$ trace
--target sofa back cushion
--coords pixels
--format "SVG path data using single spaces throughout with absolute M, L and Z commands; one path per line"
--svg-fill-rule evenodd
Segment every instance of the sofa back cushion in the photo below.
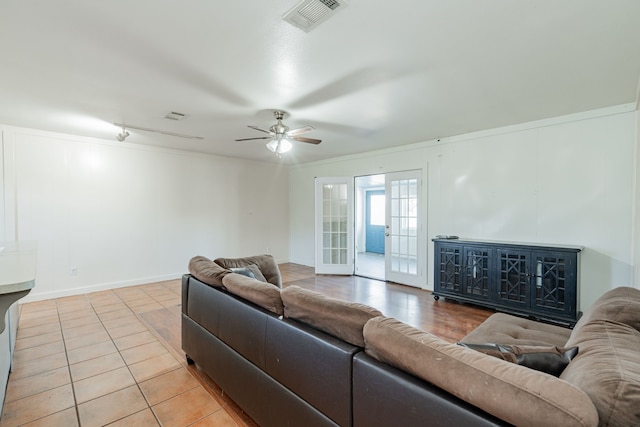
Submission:
M 367 322 L 364 328 L 365 352 L 378 360 L 388 363 L 437 386 L 484 411 L 512 424 L 522 426 L 546 425 L 561 426 L 595 426 L 598 422 L 598 414 L 592 402 L 582 390 L 558 378 L 492 357 L 442 340 L 435 336 L 407 325 L 393 318 L 377 317 Z
M 267 282 L 281 288 L 282 284 L 280 271 L 276 262 L 272 255 L 266 254 L 261 255 L 239 258 L 218 258 L 214 260 L 214 262 L 224 268 L 230 269 L 231 268 L 246 267 L 252 265 L 257 265 L 260 271 L 265 278 Z
M 319 293 L 295 286 L 287 286 L 282 292 L 285 316 L 305 323 L 354 345 L 364 348 L 363 327 L 369 319 L 383 315 L 380 311 L 364 304 L 349 302 L 325 296 Z
M 231 272 L 231 271 L 218 265 L 213 261 L 203 256 L 195 256 L 189 261 L 188 268 L 191 275 L 192 275 L 202 282 L 215 287 L 223 287 L 222 278 Z
M 237 273 L 230 273 L 223 278 L 223 283 L 229 292 L 255 304 L 263 308 L 279 315 L 283 315 L 283 304 L 280 293 L 280 289 L 268 283 L 259 281 Z
M 564 370 L 560 378 L 582 389 L 593 401 L 598 411 L 601 426 L 640 426 L 640 331 L 627 324 L 608 320 L 591 320 L 574 331 L 567 345 L 580 347 L 579 353 Z
M 580 329 L 585 324 L 593 320 L 609 320 L 626 324 L 640 331 L 640 289 L 628 287 L 618 287 L 608 291 L 597 299 L 589 309 L 584 314 L 577 323 L 574 328 L 574 333 Z

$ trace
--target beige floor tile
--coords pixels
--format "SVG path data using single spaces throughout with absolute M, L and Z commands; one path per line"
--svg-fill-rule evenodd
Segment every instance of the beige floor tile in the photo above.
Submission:
M 150 297 L 145 295 L 145 296 L 141 298 L 137 298 L 130 300 L 125 300 L 125 302 L 129 307 L 133 307 L 154 303 L 155 301 L 154 299 Z
M 165 348 L 159 341 L 153 342 L 134 347 L 120 352 L 125 362 L 128 366 L 138 362 L 158 356 L 163 355 L 169 353 Z
M 192 423 L 208 416 L 221 408 L 220 404 L 213 398 L 201 387 L 197 387 L 154 406 L 152 408 L 163 427 L 176 426 L 186 426 Z
M 51 415 L 45 417 L 27 424 L 24 424 L 23 427 L 79 427 L 76 410 L 74 406 L 74 408 L 69 408 Z
M 79 310 L 60 313 L 60 321 L 65 322 L 72 320 L 89 316 L 95 315 L 95 312 L 92 307 L 89 307 Z
M 199 386 L 197 380 L 183 368 L 181 368 L 171 371 L 146 381 L 140 383 L 140 387 L 150 405 L 154 405 L 194 388 Z
M 127 315 L 122 316 L 115 319 L 105 320 L 102 321 L 103 325 L 108 329 L 116 328 L 117 327 L 140 323 L 138 318 L 133 311 L 129 311 Z
M 60 331 L 60 324 L 56 322 L 40 325 L 29 328 L 20 328 L 17 333 L 17 339 L 21 339 L 50 333 L 54 333 Z
M 24 328 L 28 328 L 45 324 L 55 323 L 59 323 L 59 318 L 57 314 L 56 315 L 52 315 L 44 317 L 40 317 L 28 319 L 20 317 L 19 323 L 19 327 Z
M 4 407 L 1 421 L 4 426 L 18 426 L 44 417 L 74 406 L 74 400 L 71 384 L 63 386 L 5 404 Z
M 67 329 L 97 323 L 101 323 L 99 318 L 94 312 L 92 314 L 73 319 L 65 320 L 61 320 L 61 324 L 63 331 Z
M 137 386 L 132 386 L 78 405 L 78 411 L 81 425 L 84 427 L 94 427 L 103 426 L 129 416 L 145 409 L 147 405 L 143 396 Z
M 62 340 L 62 334 L 60 330 L 57 331 L 29 337 L 25 338 L 16 339 L 15 350 L 22 350 L 27 348 L 34 347 L 55 342 Z
M 45 300 L 41 301 L 28 303 L 23 304 L 22 309 L 22 313 L 29 313 L 54 309 L 56 309 L 57 305 L 55 300 Z
M 87 325 L 64 329 L 63 334 L 64 338 L 67 339 L 74 338 L 97 333 L 104 331 L 105 329 L 103 325 L 99 323 L 93 323 Z
M 126 336 L 116 339 L 113 341 L 117 348 L 121 351 L 150 342 L 157 341 L 156 337 L 149 331 L 146 331 Z
M 13 369 L 11 375 L 12 379 L 17 379 L 39 374 L 55 369 L 67 366 L 67 360 L 65 352 L 59 353 L 53 355 L 26 361 L 20 361 L 18 364 L 14 359 Z
M 78 404 L 86 402 L 105 395 L 125 388 L 135 384 L 135 381 L 127 368 L 123 367 L 77 381 L 73 383 L 76 399 Z
M 16 379 L 12 378 L 8 383 L 5 398 L 5 402 L 10 402 L 62 386 L 71 382 L 67 365 L 59 368 L 50 370 L 39 374 Z
M 63 341 L 59 341 L 52 343 L 20 350 L 15 351 L 13 357 L 13 361 L 14 365 L 23 363 L 27 361 L 37 359 L 43 357 L 51 356 L 56 354 L 65 352 L 65 347 Z
M 154 357 L 150 359 L 130 365 L 129 368 L 137 382 L 141 382 L 180 367 L 180 363 L 169 353 L 163 355 Z
M 27 320 L 45 317 L 57 316 L 58 314 L 57 308 L 54 306 L 47 308 L 49 309 L 32 311 L 27 308 L 23 308 L 23 309 L 20 315 L 21 319 Z
M 93 345 L 107 341 L 110 341 L 111 339 L 109 335 L 106 331 L 103 331 L 92 334 L 73 338 L 65 339 L 65 343 L 67 350 L 70 350 L 80 348 L 87 346 Z
M 147 427 L 160 426 L 154 415 L 150 409 L 146 409 L 136 413 L 125 418 L 119 420 L 109 425 L 109 427 Z
M 118 301 L 117 303 L 106 305 L 94 305 L 94 309 L 97 314 L 98 312 L 98 315 L 113 312 L 122 310 L 128 308 L 126 304 L 125 305 L 122 301 Z
M 133 308 L 136 313 L 143 313 L 147 312 L 164 308 L 160 303 L 154 302 L 154 303 L 137 306 Z
M 142 332 L 147 331 L 147 329 L 142 323 L 139 322 L 128 325 L 121 326 L 109 329 L 108 332 L 112 339 L 117 339 L 126 336 L 131 335 Z
M 67 351 L 67 356 L 69 364 L 74 364 L 109 354 L 118 352 L 117 349 L 112 341 L 106 341 L 104 342 Z
M 128 307 L 123 309 L 112 312 L 103 313 L 99 314 L 99 317 L 103 322 L 108 320 L 117 319 L 127 315 L 131 315 L 133 313 Z
M 82 379 L 87 378 L 120 368 L 126 366 L 119 353 L 114 353 L 77 363 L 69 366 L 71 373 L 72 381 L 76 382 Z

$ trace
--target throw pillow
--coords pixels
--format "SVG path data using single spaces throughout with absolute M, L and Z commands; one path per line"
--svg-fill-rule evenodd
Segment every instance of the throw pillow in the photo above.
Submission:
M 244 267 L 237 267 L 229 268 L 232 272 L 246 276 L 263 282 L 268 282 L 264 276 L 261 272 L 257 265 L 252 264 Z
M 220 266 L 204 256 L 195 256 L 189 261 L 188 268 L 191 275 L 202 282 L 215 287 L 224 287 L 222 281 L 225 275 L 229 274 L 231 271 Z
M 363 328 L 368 319 L 383 315 L 380 311 L 364 304 L 349 302 L 328 297 L 319 293 L 295 286 L 287 286 L 281 294 L 284 305 L 284 312 L 285 316 L 305 323 L 313 327 L 357 346 L 364 347 Z
M 244 267 L 253 264 L 257 265 L 263 275 L 266 279 L 266 282 L 270 283 L 280 288 L 282 287 L 281 275 L 277 264 L 273 256 L 268 254 L 260 255 L 240 258 L 218 258 L 214 260 L 214 262 L 224 268 Z
M 571 361 L 578 354 L 578 347 L 565 348 L 561 348 L 554 346 L 531 346 L 509 345 L 489 343 L 483 344 L 478 344 L 459 342 L 457 344 L 504 360 L 556 376 L 559 376 Z

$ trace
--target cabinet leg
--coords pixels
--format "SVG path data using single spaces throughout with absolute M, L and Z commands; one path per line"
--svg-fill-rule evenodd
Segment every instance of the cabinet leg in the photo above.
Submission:
M 192 365 L 195 364 L 195 361 L 189 357 L 189 356 L 185 354 L 185 357 L 188 365 Z
M 437 301 L 441 298 L 437 295 L 433 295 L 434 300 Z

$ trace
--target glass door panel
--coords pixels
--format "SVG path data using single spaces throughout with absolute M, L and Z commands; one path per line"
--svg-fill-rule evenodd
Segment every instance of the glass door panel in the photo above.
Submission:
M 388 243 L 386 254 L 386 276 L 387 280 L 414 286 L 423 286 L 424 271 L 422 257 L 422 249 L 425 245 L 421 243 L 420 199 L 421 189 L 421 171 L 409 171 L 387 174 L 386 184 L 387 204 L 387 222 L 385 235 Z
M 353 201 L 353 184 L 351 178 L 316 178 L 316 216 L 317 220 L 316 229 L 317 238 L 316 259 L 316 274 L 353 274 L 353 215 L 352 211 Z

